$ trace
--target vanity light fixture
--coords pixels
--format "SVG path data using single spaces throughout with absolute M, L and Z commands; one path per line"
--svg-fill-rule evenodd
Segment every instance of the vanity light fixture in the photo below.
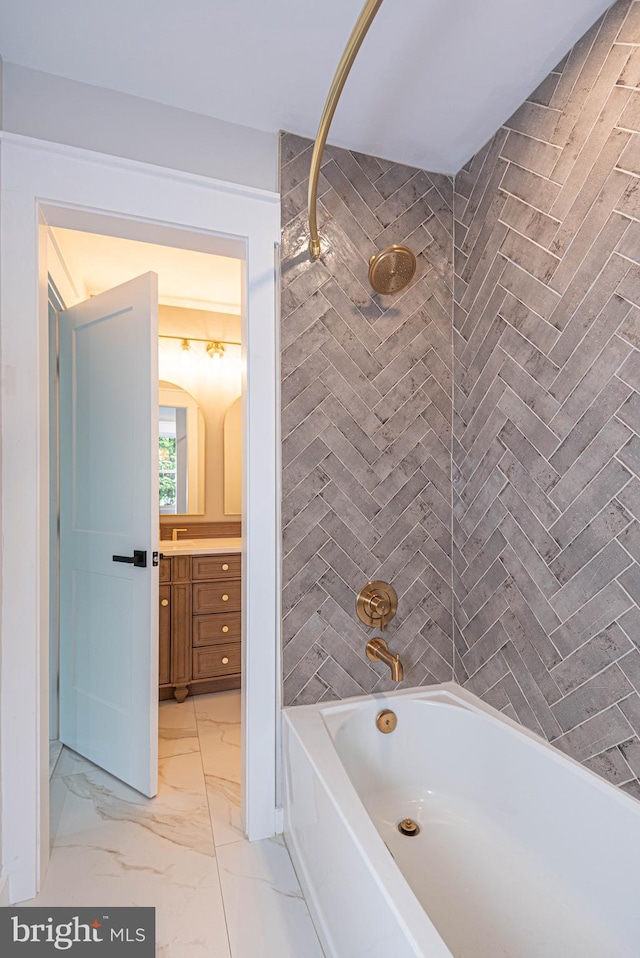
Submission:
M 182 336 L 159 333 L 159 339 L 163 339 L 179 341 L 182 349 L 185 353 L 192 349 L 193 343 L 205 343 L 208 355 L 213 358 L 217 354 L 221 359 L 224 354 L 226 346 L 235 346 L 240 347 L 241 343 L 236 341 L 218 340 L 214 341 L 195 336 L 185 337 Z

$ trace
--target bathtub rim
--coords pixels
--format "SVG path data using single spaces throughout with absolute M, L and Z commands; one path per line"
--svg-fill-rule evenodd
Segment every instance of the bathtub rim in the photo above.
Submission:
M 484 717 L 493 725 L 505 725 L 520 737 L 524 738 L 539 751 L 547 754 L 556 763 L 564 764 L 568 763 L 587 781 L 625 806 L 629 803 L 640 812 L 640 799 L 605 779 L 600 775 L 532 730 L 506 715 L 473 693 L 454 682 L 446 682 L 434 685 L 366 694 L 328 703 L 319 703 L 302 706 L 285 706 L 282 711 L 290 722 L 293 715 L 305 712 L 319 715 L 335 750 L 335 734 L 351 712 L 356 711 L 360 704 L 372 701 L 380 702 L 383 709 L 389 700 L 408 698 L 427 701 L 447 707 L 463 708 Z
M 506 727 L 537 751 L 545 753 L 555 764 L 568 765 L 588 787 L 596 789 L 635 814 L 640 814 L 640 801 L 585 766 L 518 722 L 510 718 L 455 682 L 447 682 L 436 685 L 360 695 L 337 701 L 283 708 L 285 777 L 288 773 L 287 734 L 296 737 L 331 804 L 353 841 L 357 852 L 384 896 L 395 919 L 418 956 L 428 954 L 430 958 L 453 958 L 450 951 L 378 832 L 343 764 L 335 744 L 335 736 L 342 724 L 365 703 L 378 703 L 380 708 L 393 707 L 393 701 L 409 698 L 445 708 L 460 708 L 470 711 L 491 724 Z M 302 859 L 295 837 L 288 826 L 289 809 L 285 806 L 285 837 L 293 844 L 292 857 L 311 900 L 309 904 L 323 943 L 329 946 L 334 954 L 325 920 L 315 901 L 313 881 Z M 289 796 L 285 787 L 285 804 Z

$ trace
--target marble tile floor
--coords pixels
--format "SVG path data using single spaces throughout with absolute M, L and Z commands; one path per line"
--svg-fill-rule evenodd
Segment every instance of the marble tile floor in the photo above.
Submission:
M 51 740 L 49 743 L 49 776 L 51 779 L 63 748 L 62 743 L 57 740 Z
M 232 691 L 160 703 L 159 794 L 151 801 L 64 747 L 51 780 L 52 857 L 41 891 L 28 905 L 152 905 L 156 906 L 157 958 L 322 958 L 322 952 L 287 851 L 281 837 L 249 844 L 243 837 L 240 822 L 240 692 Z

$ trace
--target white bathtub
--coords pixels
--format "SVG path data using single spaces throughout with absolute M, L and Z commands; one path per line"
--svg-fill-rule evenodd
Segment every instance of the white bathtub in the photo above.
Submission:
M 605 958 L 640 957 L 640 804 L 452 683 L 439 686 L 284 710 L 285 837 L 327 956 L 334 958 Z M 381 708 L 391 708 L 399 718 L 395 732 L 380 734 L 374 720 Z M 405 837 L 397 831 L 397 823 L 410 816 L 422 827 L 418 837 Z

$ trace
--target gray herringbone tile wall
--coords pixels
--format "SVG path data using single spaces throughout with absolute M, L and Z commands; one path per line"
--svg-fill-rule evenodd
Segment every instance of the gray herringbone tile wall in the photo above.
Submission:
M 640 4 L 619 0 L 576 46 L 478 155 L 455 177 L 454 434 L 454 560 L 456 676 L 461 683 L 601 774 L 640 798 L 640 481 Z
M 283 580 L 285 702 L 299 704 L 391 687 L 384 670 L 363 657 L 368 633 L 354 618 L 354 594 L 369 577 L 389 578 L 400 591 L 400 609 L 388 638 L 408 664 L 405 685 L 425 684 L 454 676 L 473 691 L 623 788 L 640 796 L 640 351 L 640 3 L 619 0 L 455 179 L 454 196 L 449 179 L 342 150 L 328 149 L 321 178 L 320 216 L 328 248 L 317 264 L 307 260 L 306 189 L 311 143 L 286 133 L 281 140 L 282 244 Z M 371 296 L 366 277 L 368 256 L 389 242 L 408 242 L 419 254 L 419 273 L 412 287 L 395 301 Z M 451 382 L 453 388 L 453 551 L 450 538 Z
M 309 262 L 306 195 L 312 143 L 286 133 L 281 137 L 282 253 L 281 329 L 283 472 L 283 651 L 285 704 L 302 704 L 394 687 L 384 667 L 366 660 L 365 644 L 373 636 L 355 617 L 355 595 L 370 578 L 391 580 L 400 595 L 399 613 L 387 630 L 391 650 L 402 653 L 407 687 L 452 679 L 453 668 L 451 568 L 451 480 L 453 224 L 451 179 L 339 149 L 327 149 L 321 173 L 319 215 L 327 247 L 320 261 Z M 372 293 L 367 280 L 368 260 L 375 251 L 393 242 L 407 242 L 418 255 L 417 277 L 401 296 L 380 298 Z

